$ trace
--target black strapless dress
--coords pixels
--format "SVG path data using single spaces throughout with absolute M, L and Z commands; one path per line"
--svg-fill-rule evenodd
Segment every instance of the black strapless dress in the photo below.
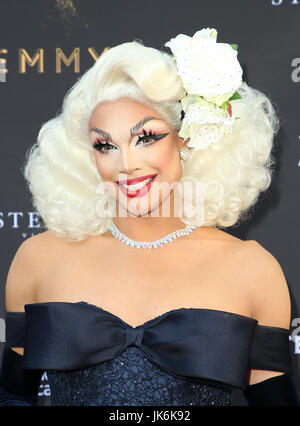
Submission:
M 114 405 L 125 406 L 134 405 L 218 406 L 231 404 L 231 396 L 233 388 L 246 390 L 249 368 L 277 371 L 291 373 L 291 364 L 289 344 L 289 330 L 283 328 L 258 325 L 258 321 L 246 316 L 218 310 L 198 308 L 180 308 L 169 311 L 136 327 L 131 326 L 115 315 L 97 306 L 84 302 L 71 303 L 65 302 L 46 302 L 25 305 L 25 312 L 6 312 L 6 339 L 9 347 L 24 347 L 23 365 L 26 370 L 42 374 L 46 370 L 51 392 L 51 405 Z

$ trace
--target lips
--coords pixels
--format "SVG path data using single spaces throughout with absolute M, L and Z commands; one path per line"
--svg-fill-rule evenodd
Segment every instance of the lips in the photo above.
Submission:
M 148 175 L 147 175 L 140 177 L 129 179 L 122 180 L 118 181 L 116 181 L 117 184 L 121 184 L 120 183 L 128 185 L 143 181 L 143 180 L 147 179 L 151 177 L 154 177 L 158 174 L 150 174 Z
M 119 181 L 117 181 L 118 185 L 121 190 L 126 196 L 131 198 L 134 197 L 140 197 L 144 195 L 148 192 L 149 192 L 151 185 L 157 174 L 151 174 L 153 175 L 148 175 L 138 178 L 131 179 Z M 136 184 L 143 181 L 148 179 L 152 179 L 149 181 L 141 188 L 134 190 L 125 187 L 120 183 L 124 183 L 126 185 Z

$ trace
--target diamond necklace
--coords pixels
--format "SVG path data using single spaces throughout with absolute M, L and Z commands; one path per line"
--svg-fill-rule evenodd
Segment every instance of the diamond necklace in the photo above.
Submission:
M 133 240 L 122 233 L 118 229 L 114 223 L 112 223 L 109 229 L 114 237 L 118 239 L 123 243 L 130 247 L 143 248 L 155 248 L 160 247 L 174 240 L 179 237 L 190 234 L 196 227 L 193 225 L 188 225 L 184 228 L 175 231 L 171 233 L 164 237 L 154 241 L 137 241 Z

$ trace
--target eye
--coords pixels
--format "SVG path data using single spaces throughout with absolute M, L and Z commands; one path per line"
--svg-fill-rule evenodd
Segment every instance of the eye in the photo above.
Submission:
M 164 134 L 161 134 L 157 135 L 150 130 L 148 134 L 143 128 L 143 130 L 144 136 L 138 136 L 138 140 L 135 145 L 139 145 L 141 142 L 143 146 L 149 146 L 153 144 L 158 140 L 161 139 L 169 134 L 169 132 Z M 118 148 L 113 145 L 112 145 L 106 141 L 102 142 L 98 139 L 96 139 L 96 143 L 92 146 L 102 154 L 107 154 L 110 150 Z
M 141 141 L 145 147 L 153 144 L 154 143 L 158 140 L 164 137 L 169 134 L 170 133 L 168 133 L 157 135 L 150 130 L 148 134 L 143 128 L 143 130 L 144 136 L 138 136 L 137 146 Z
M 93 146 L 95 149 L 104 154 L 108 153 L 111 149 L 116 149 L 116 147 L 112 145 L 107 142 L 103 143 L 98 139 L 97 139 L 95 144 Z

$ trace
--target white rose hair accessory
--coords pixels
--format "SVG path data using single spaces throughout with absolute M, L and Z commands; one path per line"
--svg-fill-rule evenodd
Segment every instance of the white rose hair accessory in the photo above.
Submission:
M 216 29 L 207 28 L 197 31 L 192 38 L 181 33 L 164 44 L 171 49 L 178 72 L 185 90 L 186 94 L 181 100 L 183 120 L 179 135 L 185 140 L 190 139 L 186 147 L 182 148 L 180 154 L 182 159 L 189 159 L 191 149 L 202 150 L 208 148 L 211 144 L 219 141 L 227 134 L 231 132 L 233 124 L 238 117 L 233 116 L 230 102 L 241 97 L 237 91 L 242 82 L 243 71 L 237 58 L 237 44 L 216 43 L 217 33 Z

